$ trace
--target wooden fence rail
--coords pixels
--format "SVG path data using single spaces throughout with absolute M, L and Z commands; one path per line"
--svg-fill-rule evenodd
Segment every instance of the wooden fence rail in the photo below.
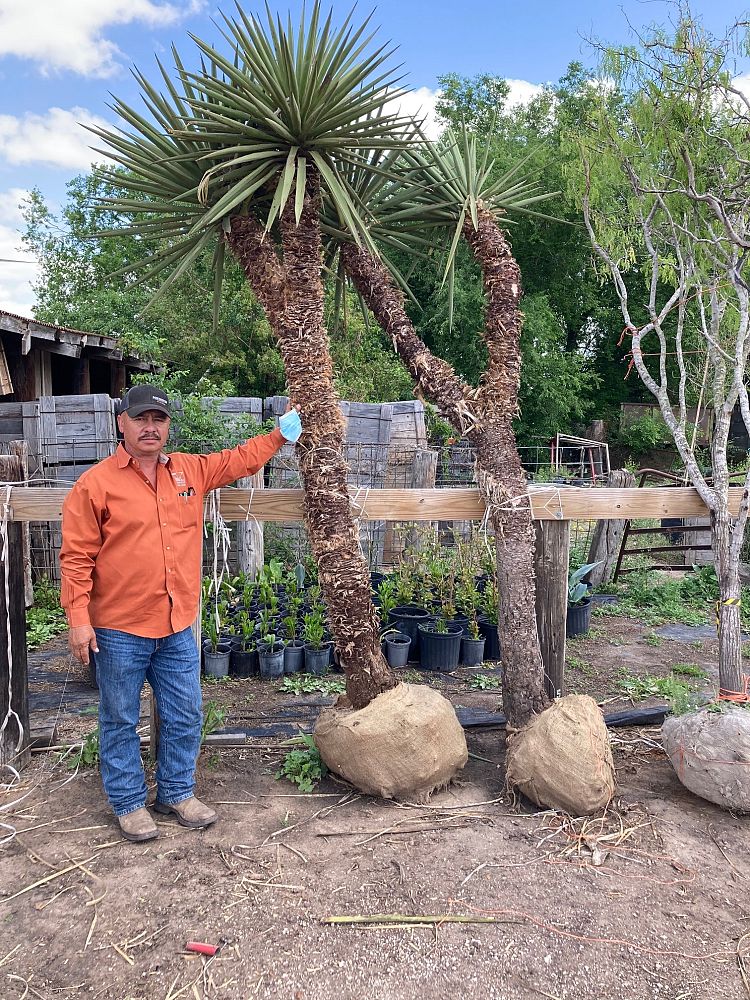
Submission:
M 592 520 L 704 516 L 709 512 L 694 487 L 603 489 L 533 485 L 527 490 L 534 520 Z M 477 520 L 484 518 L 485 507 L 476 488 L 445 488 L 421 490 L 350 488 L 350 495 L 355 515 L 362 520 L 397 521 Z M 252 491 L 224 487 L 220 492 L 220 513 L 225 520 L 245 520 L 248 516 L 260 522 L 269 521 L 291 523 L 303 519 L 303 491 L 298 489 Z M 61 519 L 61 510 L 68 488 L 13 487 L 11 492 L 9 518 L 15 522 L 56 521 Z M 737 514 L 743 490 L 738 487 L 730 489 L 730 510 Z
M 569 522 L 573 520 L 616 520 L 643 518 L 706 516 L 707 510 L 695 489 L 682 487 L 598 489 L 533 484 L 519 503 L 529 503 L 536 526 L 537 621 L 548 693 L 553 697 L 564 691 L 565 631 L 568 568 Z M 410 489 L 349 489 L 353 512 L 362 520 L 394 522 L 481 520 L 487 512 L 476 488 Z M 226 487 L 220 491 L 220 511 L 225 520 L 294 523 L 303 519 L 303 490 L 293 489 L 252 490 Z M 12 472 L 9 468 L 1 479 L 10 489 L 8 518 L 15 523 L 16 551 L 9 558 L 14 581 L 12 593 L 23 595 L 22 575 L 23 563 L 20 522 L 61 521 L 61 507 L 69 488 L 15 487 L 8 483 Z M 23 637 L 23 602 L 19 600 L 14 620 L 17 635 L 13 638 L 15 702 L 28 717 L 26 653 Z M 25 740 L 20 759 L 14 748 L 0 743 L 0 764 L 10 760 L 21 761 L 28 748 L 28 726 L 24 718 Z M 10 664 L 0 658 L 0 690 L 7 691 Z M 730 489 L 730 509 L 736 514 L 743 494 L 742 488 Z

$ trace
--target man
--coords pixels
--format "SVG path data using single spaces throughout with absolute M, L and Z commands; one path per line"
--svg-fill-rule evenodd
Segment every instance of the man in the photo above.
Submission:
M 154 808 L 158 813 L 175 815 L 180 825 L 203 829 L 218 819 L 215 811 L 194 797 L 195 769 L 200 743 L 202 720 L 198 651 L 190 627 L 196 617 L 200 591 L 204 493 L 257 471 L 288 441 L 296 441 L 302 431 L 297 407 L 282 416 L 278 429 L 231 449 L 210 455 L 164 454 L 171 416 L 170 400 L 161 388 L 141 384 L 126 391 L 116 420 L 123 439 L 115 453 L 84 474 L 72 488 L 63 505 L 63 539 L 61 551 L 62 603 L 68 619 L 70 652 L 83 664 L 88 664 L 90 649 L 95 653 L 100 694 L 99 724 L 101 773 L 105 791 L 126 840 L 143 841 L 157 837 L 158 830 L 146 807 L 147 792 L 137 731 L 142 685 L 147 679 L 154 692 L 161 720 L 160 742 L 156 774 L 157 794 Z

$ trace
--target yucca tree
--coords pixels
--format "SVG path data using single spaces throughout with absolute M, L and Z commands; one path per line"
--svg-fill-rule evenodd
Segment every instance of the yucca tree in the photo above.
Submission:
M 228 56 L 195 37 L 201 70 L 189 71 L 174 50 L 175 73 L 160 66 L 162 91 L 137 74 L 147 117 L 118 100 L 113 107 L 124 123 L 120 131 L 97 130 L 109 155 L 128 171 L 115 177 L 132 195 L 107 201 L 107 206 L 131 218 L 120 231 L 162 241 L 138 279 L 163 288 L 185 271 L 200 253 L 213 246 L 218 301 L 226 248 L 238 259 L 279 341 L 291 397 L 301 405 L 304 433 L 296 449 L 306 496 L 306 523 L 340 658 L 347 675 L 347 695 L 356 709 L 396 683 L 381 654 L 376 613 L 371 600 L 369 574 L 361 550 L 347 490 L 347 471 L 343 456 L 344 426 L 333 385 L 329 342 L 323 322 L 321 207 L 324 196 L 334 207 L 352 242 L 376 254 L 366 209 L 348 185 L 347 172 L 354 167 L 368 169 L 362 150 L 386 151 L 402 145 L 405 121 L 383 109 L 398 93 L 398 81 L 387 67 L 391 52 L 373 46 L 366 25 L 354 26 L 350 15 L 338 29 L 316 3 L 296 29 L 269 14 L 265 23 L 239 9 L 235 18 L 224 18 L 223 33 L 230 49 Z
M 327 229 L 338 242 L 343 269 L 392 342 L 423 394 L 444 412 L 476 448 L 476 478 L 495 534 L 498 598 L 498 628 L 502 654 L 504 708 L 510 728 L 519 729 L 548 704 L 536 624 L 533 559 L 534 533 L 525 477 L 516 444 L 513 421 L 517 414 L 521 359 L 521 275 L 501 222 L 508 211 L 534 212 L 531 206 L 546 198 L 524 175 L 525 161 L 502 174 L 485 154 L 480 159 L 474 136 L 447 131 L 440 144 L 410 150 L 389 172 L 400 166 L 403 175 L 396 185 L 385 173 L 373 179 L 359 177 L 379 226 L 372 230 L 385 249 L 396 245 L 418 253 L 442 232 L 445 243 L 449 279 L 459 239 L 465 239 L 482 271 L 486 303 L 483 336 L 488 352 L 487 368 L 476 389 L 466 384 L 447 362 L 433 355 L 417 334 L 407 314 L 401 276 L 388 268 L 385 254 L 377 257 L 368 247 L 346 238 L 343 227 L 329 221 Z

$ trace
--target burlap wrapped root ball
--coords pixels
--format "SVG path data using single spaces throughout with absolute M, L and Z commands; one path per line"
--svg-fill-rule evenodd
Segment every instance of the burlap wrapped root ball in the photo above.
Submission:
M 563 810 L 575 816 L 592 814 L 606 807 L 614 794 L 616 784 L 614 766 L 606 726 L 600 709 L 590 696 L 570 695 L 559 699 L 510 739 L 507 755 L 507 783 L 539 806 Z
M 663 746 L 681 783 L 693 793 L 728 810 L 750 814 L 750 709 L 722 702 L 720 711 L 710 711 L 706 708 L 680 716 L 666 718 L 662 728 Z
M 431 793 L 447 785 L 464 766 L 468 758 L 465 736 L 451 703 L 438 692 L 426 686 L 403 683 L 379 695 L 365 707 L 359 710 L 331 708 L 321 712 L 314 733 L 314 739 L 323 760 L 330 770 L 343 777 L 361 791 L 386 798 L 406 798 L 424 802 Z

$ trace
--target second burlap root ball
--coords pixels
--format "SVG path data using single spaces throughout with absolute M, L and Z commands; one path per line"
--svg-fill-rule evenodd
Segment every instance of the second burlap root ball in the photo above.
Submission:
M 569 695 L 557 700 L 520 732 L 510 737 L 507 756 L 507 783 L 541 807 L 559 809 L 576 816 L 592 814 L 606 807 L 615 792 L 615 771 L 606 727 L 601 711 L 592 697 L 581 695 Z

